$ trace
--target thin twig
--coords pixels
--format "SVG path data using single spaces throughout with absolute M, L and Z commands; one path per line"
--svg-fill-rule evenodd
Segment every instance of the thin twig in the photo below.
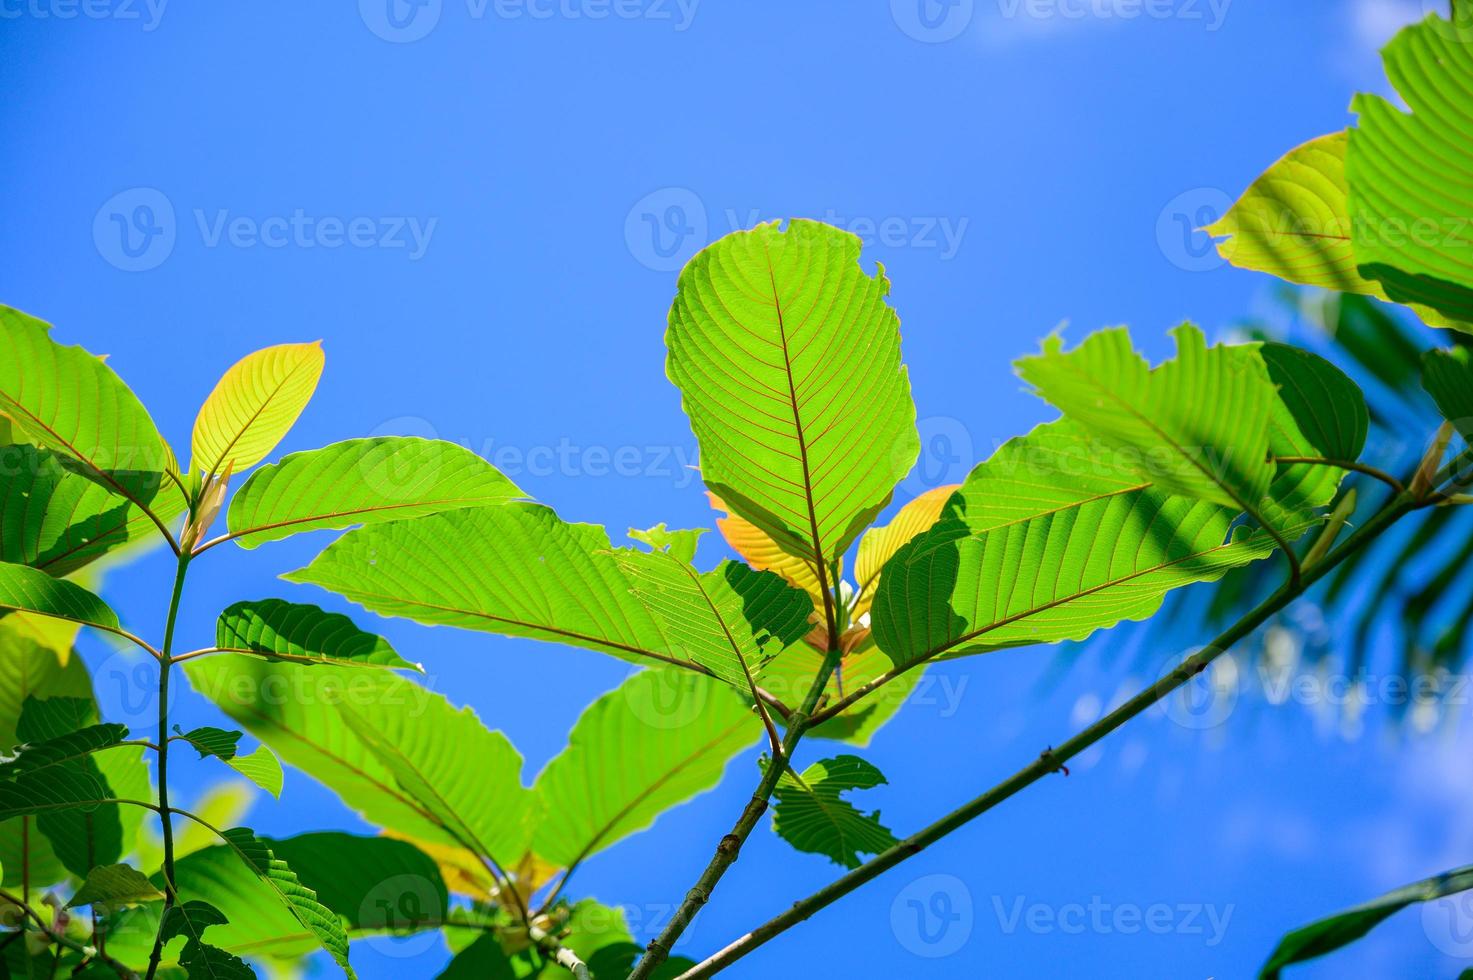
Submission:
M 1319 457 L 1293 456 L 1274 457 L 1273 461 L 1281 463 L 1328 466 L 1353 471 L 1370 476 L 1384 483 L 1398 494 L 1406 493 L 1406 488 L 1402 481 L 1391 474 L 1376 467 L 1354 461 Z
M 137 974 L 126 965 L 108 956 L 100 950 L 52 930 L 47 922 L 27 903 L 8 892 L 0 891 L 0 899 L 19 908 L 23 914 L 34 921 L 40 930 L 54 943 L 81 954 L 86 959 L 94 959 L 114 970 L 123 980 L 136 980 Z

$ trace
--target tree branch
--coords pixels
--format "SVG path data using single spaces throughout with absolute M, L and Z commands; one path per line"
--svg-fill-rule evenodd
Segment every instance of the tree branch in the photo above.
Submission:
M 1400 495 L 1340 547 L 1322 561 L 1305 570 L 1297 581 L 1286 585 L 1193 656 L 1109 714 L 1054 749 L 1047 749 L 1034 761 L 973 800 L 794 905 L 680 976 L 680 980 L 694 980 L 714 974 L 763 944 L 895 866 L 1051 773 L 1060 771 L 1066 763 L 1179 688 L 1208 667 L 1218 656 L 1263 625 L 1269 618 L 1287 606 L 1332 569 L 1366 545 L 1402 516 L 1427 504 Z

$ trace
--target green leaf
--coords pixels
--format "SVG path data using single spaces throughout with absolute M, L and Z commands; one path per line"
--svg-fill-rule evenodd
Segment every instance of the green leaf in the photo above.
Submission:
M 813 603 L 809 596 L 772 572 L 758 572 L 739 562 L 726 561 L 710 572 L 701 573 L 669 552 L 621 551 L 619 562 L 633 584 L 634 593 L 658 620 L 673 649 L 740 690 L 749 692 L 753 677 L 765 663 L 800 640 L 809 632 Z
M 861 864 L 860 854 L 877 854 L 898 843 L 892 832 L 881 824 L 879 811 L 867 814 L 857 809 L 842 796 L 848 791 L 874 788 L 887 782 L 878 769 L 858 756 L 843 755 L 815 763 L 798 775 L 788 768 L 781 775 L 774 793 L 776 803 L 773 814 L 773 827 L 776 833 L 800 851 L 825 855 L 837 864 L 853 869 Z
M 546 810 L 536 828 L 535 853 L 565 868 L 652 824 L 659 814 L 716 785 L 730 760 L 752 743 L 759 729 L 744 702 L 730 690 L 710 679 L 687 671 L 668 670 L 640 671 L 586 708 L 570 732 L 568 746 L 549 762 L 537 778 L 534 789 Z
M 631 539 L 648 545 L 655 551 L 668 553 L 680 561 L 689 564 L 693 562 L 700 538 L 708 529 L 667 530 L 666 523 L 662 522 L 652 527 L 644 530 L 630 528 L 628 534 Z
M 199 410 L 192 436 L 192 470 L 203 475 L 223 473 L 227 468 L 238 473 L 263 460 L 289 431 L 313 394 L 323 369 L 324 357 L 320 342 L 278 345 L 252 353 L 233 365 L 222 377 Z
M 209 928 L 228 924 L 225 915 L 212 905 L 202 901 L 190 901 L 180 905 L 170 906 L 164 915 L 160 928 L 161 942 L 166 943 L 179 936 L 184 936 L 186 941 L 179 957 L 180 964 L 185 967 L 190 980 L 254 980 L 256 974 L 243 960 L 213 945 L 202 942 L 204 933 Z
M 7 352 L 0 365 L 0 411 L 33 445 L 65 455 L 76 462 L 78 472 L 143 508 L 158 494 L 171 453 L 139 400 L 102 360 L 79 347 L 58 345 L 50 338 L 50 325 L 12 308 L 0 304 L 0 348 Z
M 1294 149 L 1263 173 L 1220 220 L 1202 230 L 1215 237 L 1227 237 L 1216 245 L 1223 258 L 1238 267 L 1271 274 L 1290 282 L 1383 299 L 1389 299 L 1381 282 L 1361 275 L 1353 246 L 1346 162 L 1349 134 L 1343 131 L 1314 139 Z M 1417 306 L 1417 312 L 1426 322 L 1441 326 L 1453 325 L 1433 310 Z
M 1262 980 L 1277 980 L 1283 967 L 1318 957 L 1347 945 L 1365 935 L 1379 923 L 1409 905 L 1430 901 L 1473 888 L 1473 865 L 1444 873 L 1389 892 L 1369 902 L 1291 932 L 1282 939 L 1260 973 Z
M 1434 15 L 1401 31 L 1382 51 L 1388 78 L 1411 111 L 1406 113 L 1382 96 L 1359 94 L 1351 104 L 1360 121 L 1351 132 L 1347 156 L 1354 251 L 1361 275 L 1379 280 L 1393 301 L 1428 305 L 1452 320 L 1460 330 L 1473 333 L 1473 234 L 1468 223 L 1473 210 L 1473 43 L 1473 23 L 1450 24 Z
M 201 727 L 179 735 L 199 752 L 200 759 L 210 756 L 219 758 L 273 796 L 279 799 L 283 781 L 283 775 L 280 763 L 272 752 L 264 746 L 260 746 L 250 754 L 242 756 L 237 754 L 237 744 L 243 733 L 239 731 L 227 731 L 212 727 Z M 175 731 L 180 732 L 179 727 L 175 725 Z
M 0 563 L 0 610 L 16 610 L 70 621 L 115 633 L 121 633 L 121 626 L 115 613 L 100 597 L 70 581 L 55 578 L 41 570 L 18 564 Z
M 1346 461 L 1357 461 L 1365 445 L 1369 426 L 1369 414 L 1364 397 L 1358 386 L 1337 367 L 1313 353 L 1280 343 L 1265 343 L 1258 349 L 1279 396 L 1270 420 L 1269 451 L 1274 458 L 1315 457 Z M 1277 506 L 1291 513 L 1300 513 L 1329 504 L 1337 491 L 1346 471 L 1334 467 L 1312 464 L 1279 464 L 1268 495 Z
M 444 511 L 504 503 L 526 495 L 488 462 L 464 448 L 448 442 L 406 437 L 382 437 L 344 441 L 321 449 L 292 454 L 255 472 L 234 497 L 226 518 L 230 535 L 246 549 L 309 530 L 342 528 L 415 518 Z
M 225 610 L 217 621 L 217 647 L 227 651 L 261 655 L 268 659 L 310 664 L 334 663 L 344 666 L 370 666 L 423 671 L 423 667 L 403 660 L 385 639 L 360 629 L 346 616 L 326 612 L 314 605 L 292 603 L 278 599 L 238 602 Z
M 669 319 L 667 372 L 678 388 L 700 446 L 702 479 L 733 511 L 760 528 L 789 553 L 823 566 L 837 559 L 889 501 L 894 486 L 910 469 L 920 452 L 908 376 L 901 362 L 898 318 L 885 301 L 890 287 L 883 273 L 868 277 L 859 265 L 860 238 L 818 222 L 794 219 L 784 233 L 775 222 L 728 235 L 697 254 L 682 272 Z
M 900 668 L 938 656 L 957 656 L 1013 646 L 1084 639 L 1096 629 L 1153 615 L 1170 589 L 1219 578 L 1230 569 L 1271 555 L 1275 542 L 1264 532 L 1230 534 L 1237 509 L 1162 492 L 1136 471 L 1137 457 L 1123 453 L 1100 453 L 1098 443 L 1077 423 L 1065 418 L 1011 441 L 971 473 L 936 525 L 900 549 L 884 568 L 870 621 L 877 644 Z
M 395 771 L 411 768 L 433 787 L 440 801 L 497 857 L 511 862 L 520 858 L 530 841 L 534 798 L 520 783 L 521 758 L 503 735 L 487 730 L 470 708 L 456 710 L 444 697 L 390 672 L 269 662 L 244 656 L 223 655 L 186 662 L 185 669 L 195 689 L 218 704 L 234 720 L 292 764 L 330 788 L 366 821 L 402 836 L 448 846 L 463 846 L 438 805 L 433 807 L 401 786 Z M 392 768 L 383 757 L 389 746 L 398 760 Z M 372 741 L 367 743 L 359 732 L 372 729 Z
M 140 904 L 163 899 L 164 895 L 139 871 L 127 864 L 114 864 L 95 867 L 87 875 L 84 883 L 65 907 L 96 905 L 115 907 Z
M 1124 327 L 1092 333 L 1079 347 L 1066 353 L 1057 335 L 1046 342 L 1042 354 L 1018 362 L 1018 374 L 1036 387 L 1037 393 L 1084 427 L 1103 443 L 1100 450 L 1130 457 L 1135 466 L 1156 488 L 1249 512 L 1261 523 L 1287 524 L 1294 518 L 1268 506 L 1266 498 L 1276 470 L 1269 460 L 1269 423 L 1279 399 L 1263 359 L 1254 345 L 1208 347 L 1199 329 L 1185 324 L 1173 331 L 1178 347 L 1177 357 L 1153 369 L 1134 349 Z
M 298 922 L 308 930 L 351 979 L 354 975 L 348 961 L 348 940 L 341 923 L 333 912 L 319 902 L 314 891 L 302 883 L 286 861 L 276 855 L 268 842 L 256 837 L 253 832 L 244 827 L 223 831 L 221 836 L 240 858 L 272 889 Z
M 519 974 L 494 933 L 487 932 L 455 955 L 445 969 L 437 975 L 437 980 L 517 980 Z
M 29 445 L 6 445 L 0 441 L 0 560 L 36 567 L 56 576 L 69 574 L 110 552 L 152 536 L 156 528 L 144 511 L 103 484 L 78 476 L 71 458 Z M 153 501 L 150 507 L 165 521 L 182 514 L 183 499 L 171 493 Z
M 1429 351 L 1424 355 L 1422 382 L 1424 387 L 1432 397 L 1443 417 L 1452 423 L 1465 440 L 1473 444 L 1473 354 L 1467 348 L 1459 347 L 1454 349 Z
M 332 544 L 307 567 L 283 576 L 291 581 L 320 585 L 382 615 L 403 616 L 417 621 L 571 644 L 637 662 L 653 659 L 689 663 L 688 657 L 665 635 L 656 620 L 636 596 L 603 527 L 563 522 L 551 509 L 536 504 L 512 503 L 501 506 L 456 511 L 351 531 Z

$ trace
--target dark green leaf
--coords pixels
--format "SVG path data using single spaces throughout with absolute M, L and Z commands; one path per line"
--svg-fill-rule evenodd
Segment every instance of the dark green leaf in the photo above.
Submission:
M 360 629 L 346 616 L 326 612 L 314 605 L 291 603 L 277 598 L 236 603 L 224 611 L 217 622 L 217 645 L 224 650 L 262 655 L 270 659 L 301 663 L 336 663 L 348 666 L 368 666 L 422 670 L 421 666 L 404 661 L 383 638 Z
M 873 788 L 887 781 L 873 765 L 854 755 L 842 755 L 812 764 L 799 775 L 787 768 L 780 777 L 774 796 L 773 827 L 776 833 L 800 851 L 825 855 L 836 863 L 848 868 L 859 867 L 862 854 L 877 854 L 898 843 L 893 834 L 881 824 L 879 811 L 863 813 L 842 797 L 847 791 Z

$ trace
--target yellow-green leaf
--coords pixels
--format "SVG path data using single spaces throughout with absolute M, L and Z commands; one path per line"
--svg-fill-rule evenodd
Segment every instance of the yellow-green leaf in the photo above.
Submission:
M 320 342 L 274 346 L 252 353 L 229 368 L 201 407 L 192 436 L 192 469 L 202 474 L 219 474 L 229 465 L 237 473 L 263 460 L 289 431 L 313 394 L 323 369 L 324 357 Z

